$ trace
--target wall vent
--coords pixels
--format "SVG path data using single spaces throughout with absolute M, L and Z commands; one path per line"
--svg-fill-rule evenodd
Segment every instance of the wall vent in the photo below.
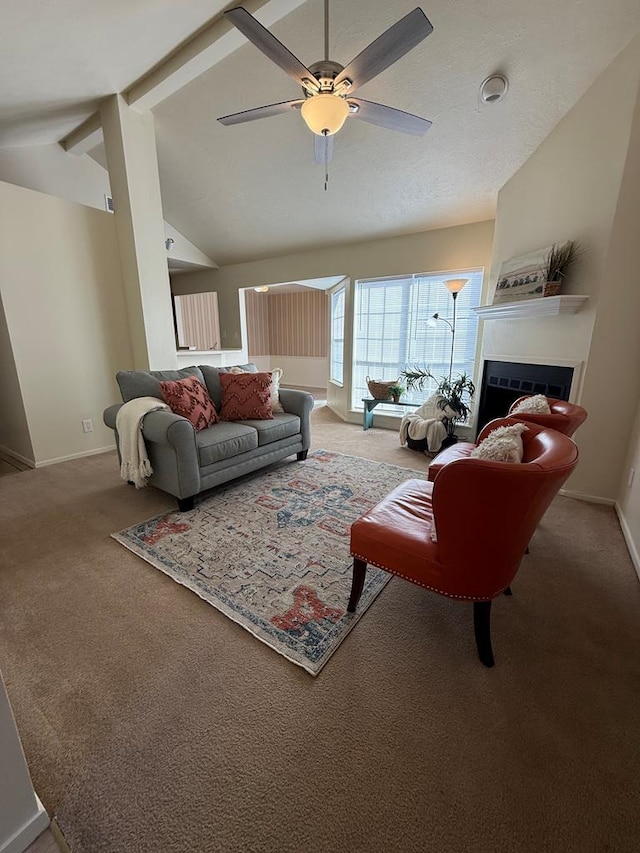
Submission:
M 115 211 L 113 200 L 111 196 L 105 194 L 104 196 L 105 206 L 105 210 L 108 212 L 114 213 Z

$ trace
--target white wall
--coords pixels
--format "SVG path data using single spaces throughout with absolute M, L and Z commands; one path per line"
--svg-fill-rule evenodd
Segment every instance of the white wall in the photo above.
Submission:
M 35 794 L 4 683 L 0 674 L 0 742 L 2 746 L 2 759 L 0 763 L 0 852 L 5 853 L 22 853 L 49 824 L 49 817 Z
M 576 435 L 582 459 L 566 488 L 574 493 L 613 500 L 617 495 L 621 463 L 629 439 L 632 416 L 626 403 L 612 415 L 609 390 L 615 387 L 620 373 L 633 411 L 636 403 L 638 359 L 635 339 L 626 322 L 616 330 L 611 313 L 637 317 L 633 293 L 627 315 L 621 293 L 638 291 L 629 262 L 633 248 L 623 222 L 635 225 L 634 200 L 626 199 L 623 211 L 619 208 L 640 81 L 640 36 L 611 64 L 499 193 L 490 292 L 494 289 L 500 265 L 505 259 L 567 239 L 578 239 L 586 249 L 562 292 L 589 295 L 589 300 L 577 315 L 535 319 L 485 322 L 483 357 L 496 355 L 521 359 L 541 355 L 551 364 L 564 360 L 584 362 L 580 400 L 589 410 L 589 419 Z M 623 268 L 616 273 L 612 264 L 617 257 Z M 616 239 L 621 243 L 612 258 L 611 247 Z M 631 192 L 640 198 L 636 185 Z
M 102 424 L 102 409 L 121 398 L 115 382 L 116 370 L 131 367 L 133 359 L 113 215 L 5 183 L 0 183 L 0 208 L 4 213 L 0 236 L 0 289 L 36 465 L 110 448 L 114 443 L 113 433 Z M 84 435 L 81 426 L 82 419 L 93 419 L 94 432 Z
M 332 276 L 348 276 L 346 283 L 345 364 L 351 361 L 353 315 L 352 282 L 361 278 L 484 267 L 488 271 L 491 261 L 494 222 L 483 222 L 398 237 L 323 248 L 282 257 L 224 267 L 214 271 L 184 275 L 174 280 L 172 286 L 175 293 L 184 293 L 214 290 L 218 293 L 222 347 L 238 347 L 243 339 L 241 331 L 239 289 L 249 287 Z M 361 423 L 362 415 L 350 412 L 351 387 L 349 377 L 345 377 L 344 387 L 328 384 L 328 404 L 343 418 Z
M 304 357 L 300 356 L 292 357 L 277 355 L 273 356 L 256 356 L 251 359 L 261 371 L 269 371 L 279 367 L 284 371 L 281 383 L 284 387 L 293 386 L 307 388 L 326 389 L 328 384 L 328 358 Z

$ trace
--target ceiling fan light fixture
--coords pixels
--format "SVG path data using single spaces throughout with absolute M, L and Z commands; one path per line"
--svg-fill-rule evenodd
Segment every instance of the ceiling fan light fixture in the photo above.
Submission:
M 349 114 L 349 106 L 344 99 L 333 94 L 326 93 L 309 97 L 303 104 L 301 110 L 302 117 L 309 128 L 314 134 L 331 136 L 340 130 Z

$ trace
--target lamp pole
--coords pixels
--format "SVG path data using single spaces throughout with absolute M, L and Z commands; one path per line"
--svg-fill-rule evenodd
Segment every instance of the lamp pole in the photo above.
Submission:
M 448 291 L 451 293 L 453 300 L 453 321 L 450 325 L 452 333 L 451 351 L 450 356 L 449 382 L 451 382 L 454 353 L 456 318 L 456 314 L 457 298 L 458 294 L 468 282 L 468 279 L 452 279 L 443 282 Z

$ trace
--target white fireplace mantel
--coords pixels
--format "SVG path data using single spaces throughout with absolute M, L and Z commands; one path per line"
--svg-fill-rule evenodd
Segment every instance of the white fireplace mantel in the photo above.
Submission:
M 559 296 L 543 297 L 493 305 L 479 306 L 471 309 L 483 320 L 510 319 L 520 319 L 576 313 L 589 297 L 582 295 L 557 295 Z

